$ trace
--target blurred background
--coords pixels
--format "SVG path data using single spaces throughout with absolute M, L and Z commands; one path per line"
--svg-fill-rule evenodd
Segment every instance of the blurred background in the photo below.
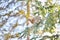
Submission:
M 60 40 L 60 0 L 0 0 L 0 40 Z

